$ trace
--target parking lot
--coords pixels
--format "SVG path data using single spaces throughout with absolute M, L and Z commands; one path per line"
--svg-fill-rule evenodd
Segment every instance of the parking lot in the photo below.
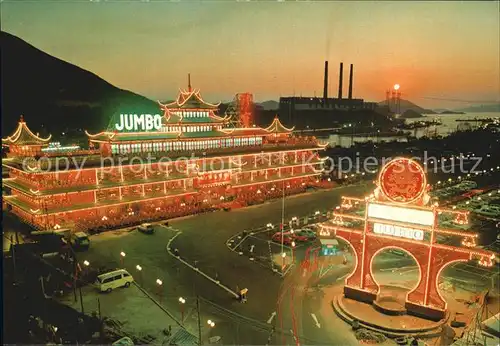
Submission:
M 288 224 L 284 231 L 284 242 L 282 245 L 280 234 L 282 233 L 276 230 L 279 225 L 270 225 L 251 231 L 246 231 L 236 234 L 226 241 L 226 245 L 230 250 L 248 258 L 257 264 L 275 271 L 281 271 L 286 267 L 293 262 L 298 262 L 302 261 L 308 248 L 318 248 L 322 245 L 316 238 L 315 231 L 311 228 L 315 225 L 310 224 L 299 227 L 299 223 L 314 222 L 316 218 L 312 216 L 308 218 L 302 218 L 294 222 L 294 234 L 299 236 L 301 229 L 307 229 L 315 235 L 306 241 L 304 236 L 296 238 L 290 232 Z M 285 253 L 285 258 L 282 257 L 282 253 Z M 293 247 L 291 241 L 291 240 L 293 240 Z
M 123 335 L 131 335 L 138 339 L 144 343 L 162 343 L 169 338 L 163 331 L 172 328 L 172 335 L 181 329 L 175 320 L 168 315 L 152 298 L 135 284 L 127 288 L 124 287 L 115 289 L 109 293 L 102 293 L 92 285 L 83 286 L 81 290 L 82 303 L 78 294 L 76 301 L 72 294 L 59 298 L 61 302 L 79 311 L 83 308 L 86 314 L 90 314 L 95 313 L 98 317 L 99 315 L 108 320 L 107 326 Z M 188 318 L 192 313 L 192 309 L 188 309 L 187 314 Z M 196 331 L 192 331 L 194 335 L 198 335 Z

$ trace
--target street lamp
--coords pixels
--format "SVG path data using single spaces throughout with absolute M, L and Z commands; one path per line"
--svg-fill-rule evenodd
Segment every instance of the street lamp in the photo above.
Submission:
M 88 267 L 90 265 L 89 261 L 85 260 L 84 260 L 83 264 Z
M 136 265 L 136 269 L 139 271 L 139 275 L 141 283 L 141 285 L 143 284 L 142 271 L 142 267 L 140 265 Z
M 293 264 L 294 258 L 294 251 L 296 244 L 293 240 L 291 243 L 292 251 L 292 257 L 291 259 Z
M 215 327 L 215 322 L 209 319 L 207 322 L 207 323 L 211 328 Z
M 281 253 L 282 261 L 282 270 L 284 269 L 285 265 L 285 261 L 286 253 L 284 251 Z
M 186 302 L 186 300 L 184 298 L 180 297 L 179 296 L 179 300 L 181 312 L 181 324 L 185 323 L 184 322 L 184 305 Z
M 126 255 L 123 251 L 121 252 L 120 253 L 120 258 L 121 264 L 123 267 L 124 263 L 124 259 Z
M 159 301 L 161 305 L 162 299 L 162 284 L 163 284 L 162 280 L 158 279 L 157 278 L 156 283 L 158 286 L 158 291 Z

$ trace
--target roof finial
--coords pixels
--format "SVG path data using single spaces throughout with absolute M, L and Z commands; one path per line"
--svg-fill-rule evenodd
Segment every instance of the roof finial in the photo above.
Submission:
M 23 115 L 20 115 L 20 119 L 19 122 L 24 122 L 24 119 Z
M 188 91 L 191 92 L 192 90 L 191 86 L 190 73 L 188 73 Z

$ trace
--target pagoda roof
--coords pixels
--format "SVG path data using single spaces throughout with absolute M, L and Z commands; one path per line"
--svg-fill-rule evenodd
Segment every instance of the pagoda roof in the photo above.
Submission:
M 210 112 L 208 116 L 200 117 L 184 117 L 181 115 L 175 114 L 174 112 L 164 108 L 165 113 L 163 123 L 164 125 L 183 124 L 217 124 L 222 123 L 229 120 L 229 117 L 220 117 Z
M 294 129 L 295 127 L 290 128 L 286 128 L 280 121 L 277 116 L 276 115 L 273 121 L 270 126 L 268 126 L 265 130 L 271 133 L 291 133 Z
M 230 116 L 224 117 L 220 117 L 214 114 L 221 102 L 214 104 L 209 103 L 203 100 L 199 89 L 191 90 L 190 87 L 187 91 L 181 89 L 176 100 L 168 103 L 164 103 L 157 101 L 164 113 L 164 117 L 167 124 L 174 124 L 183 123 L 185 124 L 194 123 L 198 124 L 203 123 L 221 123 L 229 120 Z M 191 116 L 187 117 L 180 114 L 176 114 L 176 111 L 208 111 L 208 115 L 202 116 Z
M 2 139 L 2 144 L 9 145 L 9 144 L 20 145 L 42 145 L 47 144 L 51 138 L 51 134 L 46 138 L 42 138 L 37 135 L 39 134 L 34 134 L 27 126 L 24 120 L 23 116 L 21 116 L 17 128 L 12 135 Z
M 180 89 L 180 91 L 176 100 L 170 103 L 163 103 L 159 102 L 161 107 L 164 109 L 183 109 L 187 110 L 194 109 L 206 109 L 213 110 L 217 109 L 220 104 L 220 102 L 217 104 L 212 104 L 207 102 L 203 100 L 200 94 L 200 89 L 188 90 L 188 91 Z

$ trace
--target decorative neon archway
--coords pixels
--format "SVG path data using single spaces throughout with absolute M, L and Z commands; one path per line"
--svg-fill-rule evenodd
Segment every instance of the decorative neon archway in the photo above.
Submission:
M 344 295 L 349 298 L 369 303 L 375 301 L 379 292 L 379 286 L 373 277 L 371 263 L 376 254 L 384 249 L 395 247 L 399 248 L 410 254 L 416 262 L 420 272 L 418 284 L 407 294 L 405 306 L 409 313 L 429 319 L 438 320 L 445 316 L 447 304 L 438 289 L 438 278 L 443 269 L 450 264 L 459 261 L 468 261 L 477 257 L 481 266 L 492 266 L 496 255 L 489 251 L 474 248 L 477 233 L 450 229 L 443 229 L 439 227 L 438 215 L 443 213 L 450 214 L 461 220 L 466 218 L 467 212 L 441 208 L 437 204 L 429 205 L 429 186 L 423 169 L 417 161 L 404 158 L 396 158 L 382 167 L 375 192 L 364 199 L 343 196 L 341 206 L 336 208 L 330 221 L 320 224 L 319 238 L 339 238 L 347 242 L 353 249 L 356 259 L 354 271 L 345 279 Z M 439 243 L 438 235 L 461 237 L 464 248 Z M 362 228 L 346 227 L 345 220 L 361 222 Z

